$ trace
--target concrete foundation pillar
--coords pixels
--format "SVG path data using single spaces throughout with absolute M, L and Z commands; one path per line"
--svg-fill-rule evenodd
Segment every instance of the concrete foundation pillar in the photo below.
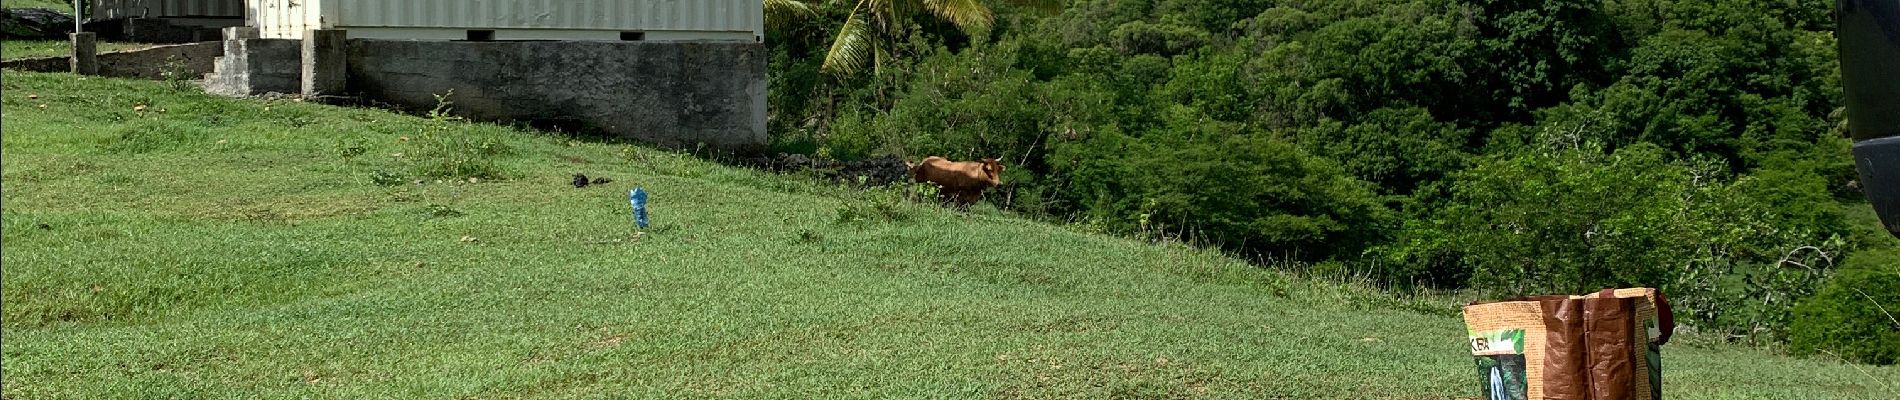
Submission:
M 240 27 L 229 27 L 223 28 L 223 40 L 229 40 L 254 39 L 260 38 L 260 31 L 256 27 L 242 26 Z
M 88 32 L 70 34 L 72 48 L 71 63 L 72 73 L 83 75 L 97 75 L 98 71 L 96 44 L 96 33 Z
M 345 30 L 319 29 L 307 31 L 302 43 L 302 94 L 307 96 L 340 94 L 344 92 L 347 81 L 347 36 Z

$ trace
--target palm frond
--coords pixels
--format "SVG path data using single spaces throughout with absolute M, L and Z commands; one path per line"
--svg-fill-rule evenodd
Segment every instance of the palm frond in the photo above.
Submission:
M 890 52 L 909 30 L 908 19 L 925 14 L 944 19 L 968 33 L 987 30 L 994 26 L 996 13 L 988 4 L 997 0 L 765 0 L 769 8 L 789 5 L 776 6 L 771 3 L 797 3 L 808 8 L 821 3 L 828 7 L 840 6 L 847 2 L 854 3 L 852 10 L 839 28 L 822 65 L 822 70 L 839 75 L 855 74 L 866 68 L 881 70 L 889 57 L 898 56 Z M 1060 12 L 1066 2 L 1062 0 L 1000 0 L 1010 4 L 1043 12 Z
M 859 3 L 840 28 L 821 66 L 822 70 L 836 74 L 847 75 L 861 71 L 876 51 L 877 34 L 866 21 L 872 15 L 867 15 L 866 5 L 873 0 L 866 0 Z
M 767 27 L 774 30 L 779 30 L 789 27 L 798 22 L 814 19 L 819 15 L 816 6 L 797 0 L 763 0 L 764 13 Z
M 990 27 L 994 19 L 993 11 L 979 0 L 921 0 L 922 5 L 932 14 L 947 20 L 967 31 L 985 30 Z
M 1059 13 L 1065 6 L 1065 0 L 1007 0 L 1010 4 L 1046 13 Z

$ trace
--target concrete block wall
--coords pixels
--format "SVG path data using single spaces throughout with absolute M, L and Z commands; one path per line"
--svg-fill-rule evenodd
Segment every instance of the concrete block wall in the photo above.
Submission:
M 97 54 L 98 75 L 112 77 L 150 79 L 164 79 L 163 73 L 172 57 L 177 57 L 187 75 L 187 79 L 195 79 L 199 76 L 213 71 L 216 59 L 222 55 L 224 50 L 222 42 L 209 42 L 155 47 Z M 10 60 L 0 63 L 0 68 L 38 72 L 68 72 L 72 69 L 69 56 Z
M 19 71 L 38 72 L 66 72 L 71 70 L 71 61 L 69 57 L 65 56 L 53 57 L 28 58 L 0 61 L 0 69 L 6 69 Z
M 205 88 L 208 93 L 229 96 L 251 96 L 272 93 L 298 93 L 302 90 L 301 41 L 286 39 L 258 39 L 239 35 L 237 39 L 228 39 L 222 42 L 224 56 L 218 58 L 214 72 L 207 77 Z
M 163 74 L 173 60 L 180 62 L 180 72 L 186 74 L 180 78 L 194 80 L 203 74 L 213 71 L 215 60 L 223 54 L 224 50 L 221 42 L 208 42 L 156 47 L 134 51 L 101 54 L 98 58 L 99 74 L 105 76 L 150 79 L 165 79 Z
M 300 42 L 300 73 L 301 93 L 307 95 L 330 95 L 343 94 L 347 87 L 347 32 L 340 30 L 312 30 Z
M 757 43 L 685 42 L 459 42 L 350 40 L 347 58 L 348 90 L 370 98 L 418 109 L 429 109 L 436 104 L 435 94 L 452 93 L 456 113 L 475 119 L 502 122 L 548 123 L 583 128 L 668 147 L 691 148 L 703 144 L 715 149 L 744 153 L 760 151 L 767 145 L 766 129 L 765 48 Z

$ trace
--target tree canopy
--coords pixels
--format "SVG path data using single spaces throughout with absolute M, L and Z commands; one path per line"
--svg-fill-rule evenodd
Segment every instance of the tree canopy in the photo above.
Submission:
M 884 155 L 1000 158 L 1009 162 L 1007 191 L 989 199 L 1003 209 L 1130 235 L 1192 240 L 1261 259 L 1306 263 L 1320 270 L 1369 276 L 1395 290 L 1432 287 L 1467 290 L 1494 296 L 1595 290 L 1608 286 L 1650 286 L 1681 295 L 1692 325 L 1745 340 L 1776 343 L 1790 336 L 1793 306 L 1828 285 L 1834 266 L 1886 241 L 1852 229 L 1848 210 L 1862 206 L 1842 130 L 1840 77 L 1828 3 L 1773 0 L 1074 0 L 1055 13 L 1033 12 L 1021 2 L 996 2 L 982 12 L 950 11 L 975 2 L 888 2 L 865 0 L 828 4 L 771 42 L 772 132 L 777 150 L 848 159 Z M 877 76 L 822 74 L 833 67 L 874 65 Z

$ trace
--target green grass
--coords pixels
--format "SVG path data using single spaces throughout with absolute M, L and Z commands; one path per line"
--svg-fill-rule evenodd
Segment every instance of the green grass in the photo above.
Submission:
M 5 0 L 4 2 L 0 2 L 0 6 L 7 8 L 44 8 L 71 14 L 73 9 L 71 1 L 51 0 Z
M 72 51 L 70 41 L 48 40 L 7 40 L 0 43 L 0 59 L 10 59 L 70 56 Z M 97 46 L 97 52 L 110 52 L 143 48 L 153 46 L 148 44 L 113 42 L 99 42 Z
M 59 40 L 0 40 L 0 59 L 12 60 L 10 59 L 68 56 L 71 52 L 70 42 Z M 44 8 L 71 14 L 73 9 L 71 1 L 45 0 L 6 0 L 0 6 L 7 8 Z M 97 52 L 109 52 L 149 47 L 150 45 L 137 43 L 99 42 Z
M 1476 397 L 1477 375 L 1457 316 L 1347 286 L 1289 277 L 1210 252 L 1173 245 L 1153 245 L 1030 222 L 986 209 L 957 213 L 623 144 L 587 143 L 489 125 L 440 123 L 373 110 L 219 98 L 169 90 L 162 83 L 9 72 L 4 77 L 3 181 L 4 389 L 5 398 L 889 398 L 1356 398 L 1439 399 Z M 1666 385 L 1671 399 L 1862 399 L 1895 397 L 1900 370 L 1780 357 L 1740 347 L 1678 345 L 1665 349 Z M 458 179 L 411 181 L 457 154 L 485 151 L 481 168 L 501 176 L 472 183 Z M 654 193 L 653 229 L 633 237 L 624 193 L 636 184 Z M 610 186 L 576 189 L 566 184 L 573 172 L 613 177 Z

